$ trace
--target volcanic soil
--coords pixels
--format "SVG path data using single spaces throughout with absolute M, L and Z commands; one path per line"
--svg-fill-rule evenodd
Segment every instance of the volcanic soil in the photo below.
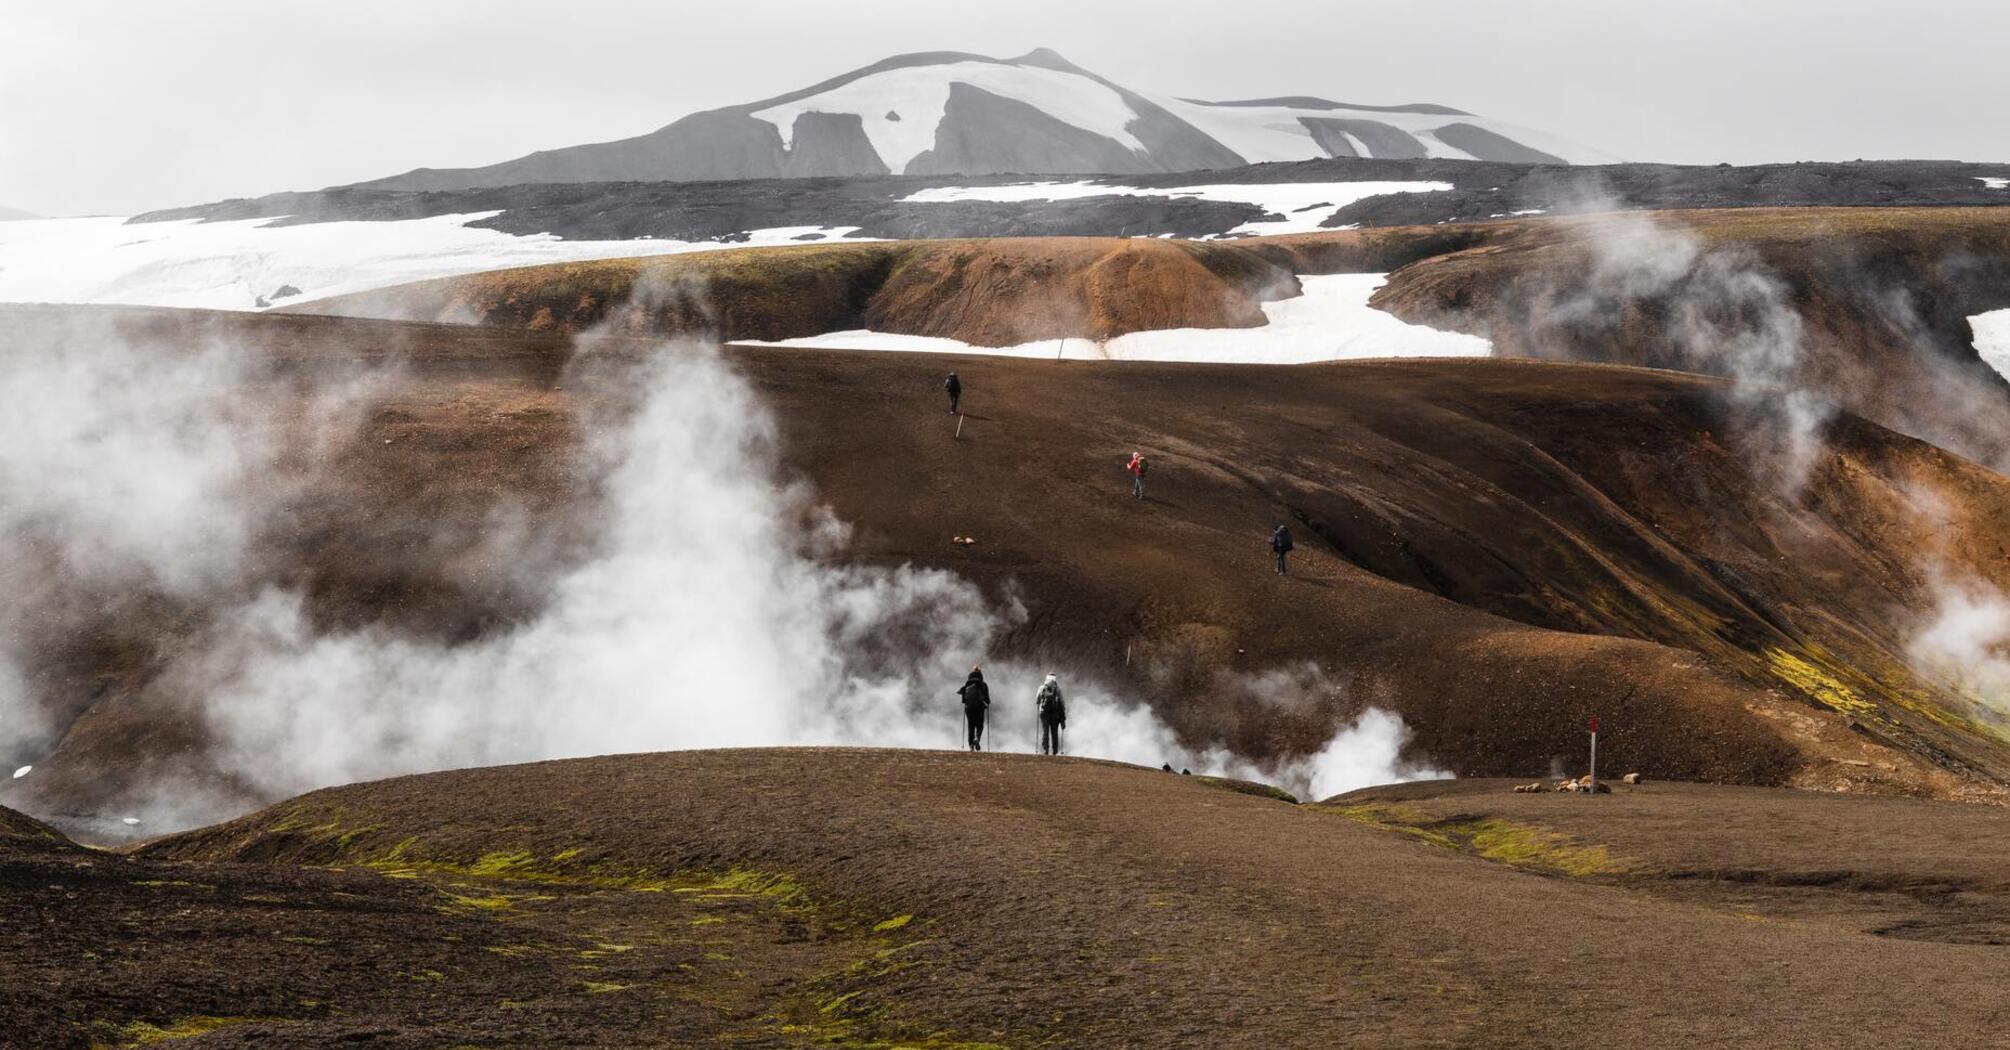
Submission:
M 1987 1045 L 2010 1017 L 1998 988 L 2010 922 L 2004 811 L 1995 807 L 1651 783 L 1599 797 L 1509 794 L 1506 782 L 1426 782 L 1299 806 L 1196 778 L 1079 759 L 941 752 L 784 749 L 621 756 L 432 774 L 315 792 L 237 821 L 152 843 L 128 855 L 1 843 L 0 1044 L 28 1047 L 136 1046 L 177 1038 L 202 1047 L 397 1046 L 1124 1047 L 1863 1047 Z
M 842 557 L 867 564 L 945 566 L 1028 611 L 994 653 L 1059 665 L 1145 701 L 1194 746 L 1221 744 L 1260 761 L 1308 754 L 1369 705 L 1396 711 L 1410 728 L 1409 758 L 1465 776 L 1534 776 L 1581 752 L 1583 719 L 1600 714 L 1609 759 L 1661 778 L 1993 798 L 2010 767 L 1999 715 L 1905 665 L 1907 640 L 1934 600 L 1922 552 L 2010 589 L 2010 482 L 1950 454 L 1844 415 L 1799 491 L 1784 490 L 1768 456 L 1774 439 L 1740 422 L 1720 381 L 1665 371 L 1498 360 L 1367 362 L 1297 368 L 1086 363 L 734 348 L 725 357 L 779 421 L 781 480 L 804 479 L 855 535 Z M 209 599 L 123 588 L 101 595 L 50 561 L 46 584 L 64 598 L 19 659 L 61 732 L 29 755 L 34 775 L 0 786 L 0 800 L 93 838 L 130 836 L 114 818 L 175 777 L 263 804 L 210 755 L 203 703 L 164 672 L 227 602 L 270 585 L 301 594 L 311 623 L 328 630 L 368 625 L 452 644 L 537 615 L 544 581 L 590 550 L 598 488 L 579 451 L 580 414 L 629 398 L 620 361 L 682 351 L 645 340 L 604 339 L 583 359 L 563 334 L 308 317 L 101 309 L 81 315 L 167 352 L 227 338 L 258 349 L 271 373 L 245 381 L 244 402 L 291 413 L 302 373 L 392 365 L 281 512 L 263 522 L 244 581 Z M 1295 707 L 1251 692 L 1236 676 L 1309 665 L 1338 687 Z M 473 541 L 502 508 L 518 516 L 521 556 L 501 560 Z M 1282 520 L 1301 537 L 1292 577 L 1272 575 L 1264 538 Z M 3 314 L 16 334 L 77 324 L 74 310 L 18 307 Z M 1154 459 L 1148 500 L 1132 501 L 1122 463 L 1134 448 Z M 961 438 L 939 392 L 948 367 L 967 383 Z M 1897 493 L 1925 488 L 1944 494 L 1931 516 Z
M 1234 328 L 1264 323 L 1259 304 L 1297 294 L 1299 274 L 1390 273 L 1372 304 L 1409 321 L 1486 336 L 1497 355 L 1632 364 L 1787 384 L 1988 465 L 2010 464 L 2010 385 L 1977 355 L 1968 316 L 2010 306 L 2010 207 L 1746 208 L 1580 215 L 1367 229 L 1221 241 L 1171 241 L 1082 237 L 836 244 L 559 264 L 445 278 L 299 304 L 298 312 L 576 330 L 618 322 L 627 332 L 770 340 L 862 328 L 1001 346 L 1062 337 L 1100 339 L 1156 327 Z

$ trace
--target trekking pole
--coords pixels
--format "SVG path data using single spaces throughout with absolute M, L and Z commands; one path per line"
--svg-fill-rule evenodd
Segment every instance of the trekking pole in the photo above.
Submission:
M 960 434 L 963 427 L 964 419 L 964 414 L 959 412 L 958 423 L 955 434 L 955 438 L 960 440 Z

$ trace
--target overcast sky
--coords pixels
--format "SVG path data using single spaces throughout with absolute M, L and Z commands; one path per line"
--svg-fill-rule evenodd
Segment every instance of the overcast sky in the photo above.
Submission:
M 646 133 L 688 112 L 780 94 L 898 52 L 945 49 L 1011 56 L 1042 46 L 1138 91 L 1217 99 L 1303 93 L 1362 103 L 1436 102 L 1559 134 L 1628 159 L 1697 162 L 1910 157 L 2010 161 L 2010 4 L 2000 0 L 1381 0 L 708 0 L 702 3 L 595 0 L 357 0 L 311 4 L 209 0 L 0 1 L 0 204 L 50 214 L 117 213 L 355 181 L 414 168 L 488 164 L 533 150 Z

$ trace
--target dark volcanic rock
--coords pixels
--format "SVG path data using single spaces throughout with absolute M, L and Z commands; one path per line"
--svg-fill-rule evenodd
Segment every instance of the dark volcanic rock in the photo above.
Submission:
M 1335 156 L 1358 156 L 1357 152 L 1344 136 L 1350 134 L 1359 139 L 1378 157 L 1401 159 L 1420 159 L 1426 155 L 1422 143 L 1400 128 L 1379 121 L 1336 118 L 1302 118 L 1300 122 L 1306 126 L 1320 146 Z
M 888 174 L 890 170 L 874 149 L 864 131 L 860 118 L 855 114 L 812 113 L 801 114 L 794 123 L 792 140 L 782 174 L 789 177 L 879 175 Z
M 953 83 L 933 148 L 915 156 L 906 169 L 917 175 L 960 173 L 997 174 L 1030 171 L 1054 173 L 1126 173 L 1162 169 L 1116 141 L 1063 122 L 1026 103 L 997 95 L 965 83 Z
M 277 218 L 283 224 L 341 220 L 390 220 L 484 211 L 503 212 L 476 225 L 522 234 L 548 232 L 570 239 L 665 238 L 703 240 L 779 226 L 857 226 L 862 236 L 1126 235 L 1200 237 L 1222 234 L 1263 212 L 1254 205 L 1117 195 L 1052 202 L 908 203 L 903 199 L 929 186 L 1022 183 L 1027 176 L 988 175 L 523 184 L 448 191 L 413 191 L 349 187 L 236 200 L 150 213 L 133 220 Z M 1670 209 L 1781 206 L 2007 205 L 2010 192 L 1988 189 L 1979 177 L 2010 175 L 2010 165 L 1910 161 L 1703 167 L 1635 164 L 1583 167 L 1424 159 L 1386 160 L 1345 157 L 1202 172 L 1135 172 L 1112 179 L 1134 186 L 1429 180 L 1452 184 L 1450 191 L 1382 195 L 1339 208 L 1324 225 L 1394 226 L 1482 220 L 1533 210 L 1556 213 L 1634 208 Z M 788 161 L 777 135 L 772 142 L 777 166 Z M 955 147 L 981 157 L 982 144 Z
M 1453 123 L 1437 129 L 1437 135 L 1441 140 L 1482 160 L 1511 163 L 1540 164 L 1565 164 L 1561 158 L 1521 144 L 1488 129 L 1467 123 Z

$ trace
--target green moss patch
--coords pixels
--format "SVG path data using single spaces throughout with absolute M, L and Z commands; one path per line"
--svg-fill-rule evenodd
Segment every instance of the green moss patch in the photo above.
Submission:
M 1494 817 L 1436 817 L 1414 807 L 1381 803 L 1320 808 L 1360 822 L 1407 834 L 1444 848 L 1473 854 L 1518 868 L 1574 877 L 1613 876 L 1639 873 L 1639 864 L 1613 855 L 1605 846 L 1579 844 L 1559 833 Z
M 264 1018 L 207 1016 L 191 1016 L 177 1019 L 164 1025 L 141 1021 L 128 1023 L 119 1029 L 120 1046 L 142 1046 L 197 1037 L 229 1026 L 269 1020 Z

